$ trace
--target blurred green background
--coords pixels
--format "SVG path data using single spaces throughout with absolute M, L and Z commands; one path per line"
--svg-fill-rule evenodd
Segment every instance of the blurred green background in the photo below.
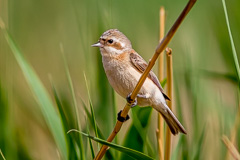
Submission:
M 112 0 L 50 0 L 43 0 L 39 1 L 31 0 L 18 1 L 14 0 L 0 0 L 0 15 L 13 39 L 28 63 L 32 66 L 50 95 L 52 102 L 56 105 L 52 86 L 54 87 L 63 107 L 67 119 L 70 124 L 68 130 L 77 127 L 78 116 L 82 131 L 94 134 L 94 129 L 87 117 L 84 108 L 84 104 L 90 112 L 89 90 L 98 128 L 103 133 L 101 138 L 106 139 L 115 125 L 117 112 L 125 105 L 125 100 L 113 92 L 105 76 L 101 61 L 101 56 L 99 50 L 90 46 L 95 43 L 103 32 L 111 28 L 117 28 L 125 34 L 131 41 L 134 49 L 147 60 L 151 58 L 159 41 L 159 7 L 164 5 L 166 12 L 166 32 L 170 28 L 188 1 L 166 0 L 159 1 L 129 0 L 116 1 Z M 174 112 L 188 131 L 188 135 L 178 135 L 173 138 L 172 159 L 225 159 L 227 155 L 227 149 L 221 139 L 223 135 L 231 136 L 238 110 L 239 100 L 239 83 L 234 63 L 230 41 L 221 0 L 209 1 L 199 0 L 186 18 L 169 45 L 173 51 L 174 89 Z M 34 93 L 25 78 L 1 30 L 0 31 L 0 148 L 7 159 L 59 159 L 60 154 L 53 137 L 42 114 Z M 157 143 L 156 139 L 157 113 L 146 108 L 147 117 L 144 113 L 137 115 L 130 113 L 131 119 L 125 124 L 119 134 L 115 143 L 135 149 L 157 158 Z M 237 53 L 240 49 L 240 14 L 239 10 L 240 0 L 228 0 L 226 3 L 234 41 Z M 76 151 L 76 155 L 68 159 L 80 158 L 79 154 L 84 153 L 85 159 L 91 159 L 91 153 L 87 138 L 82 136 L 84 152 Z M 72 81 L 74 90 L 75 103 L 69 83 L 64 60 L 66 61 Z M 121 154 L 111 149 L 106 159 L 118 159 Z M 238 125 L 237 136 L 233 144 L 240 150 L 240 134 Z M 144 133 L 132 127 L 137 123 L 141 121 Z M 93 142 L 93 148 L 96 155 L 98 149 L 97 142 Z M 134 107 L 133 113 L 139 113 L 144 111 Z M 76 117 L 74 106 L 77 106 L 78 114 Z M 130 143 L 130 136 L 137 140 Z M 157 64 L 154 69 L 157 74 Z M 86 74 L 86 82 L 83 75 Z M 72 149 L 68 148 L 70 154 Z M 141 137 L 133 137 L 137 135 Z

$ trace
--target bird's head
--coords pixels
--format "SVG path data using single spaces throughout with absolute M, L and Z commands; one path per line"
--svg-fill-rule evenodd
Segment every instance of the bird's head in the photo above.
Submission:
M 132 48 L 131 42 L 130 41 L 123 33 L 116 29 L 111 29 L 109 30 L 108 30 L 102 34 L 98 42 L 92 45 L 94 47 L 99 47 L 101 51 L 102 54 L 109 54 L 116 55 L 121 54 L 127 50 L 131 50 Z

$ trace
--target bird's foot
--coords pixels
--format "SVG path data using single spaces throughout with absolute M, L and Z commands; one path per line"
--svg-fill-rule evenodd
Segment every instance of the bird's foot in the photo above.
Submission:
M 130 103 L 132 108 L 136 106 L 137 105 L 137 98 L 145 98 L 144 99 L 149 98 L 149 96 L 148 95 L 138 94 L 137 93 L 137 97 L 136 99 L 135 97 L 135 100 L 131 99 L 131 94 L 133 93 L 131 93 L 126 97 L 127 103 L 128 101 L 129 105 Z
M 122 117 L 121 115 L 122 109 L 118 114 L 117 120 L 121 121 L 119 122 L 124 122 L 128 120 L 129 119 L 130 119 L 129 115 L 125 116 L 127 117 Z
M 136 97 L 134 101 L 131 97 L 131 94 L 133 93 L 131 93 L 126 97 L 127 103 L 128 101 L 129 105 L 130 103 L 132 108 L 136 106 L 137 104 L 137 99 Z

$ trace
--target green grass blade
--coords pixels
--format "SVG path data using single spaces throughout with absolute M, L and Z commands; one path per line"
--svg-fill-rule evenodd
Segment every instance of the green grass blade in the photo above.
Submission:
M 205 129 L 207 127 L 204 127 L 201 135 L 198 141 L 197 147 L 198 145 L 197 150 L 195 154 L 193 159 L 196 160 L 201 159 L 201 154 L 202 156 L 201 152 L 202 154 L 204 140 L 205 136 L 205 132 L 206 134 Z
M 39 78 L 33 69 L 30 65 L 25 59 L 8 32 L 3 26 L 1 23 L 1 27 L 7 41 L 25 77 L 33 93 L 35 98 L 39 105 L 43 115 L 50 130 L 59 149 L 61 155 L 63 159 L 67 159 L 68 155 L 67 143 L 66 138 L 64 131 L 63 125 L 59 117 L 59 116 L 54 107 L 54 105 L 47 91 L 43 85 Z
M 10 111 L 9 98 L 7 95 L 7 93 L 3 87 L 1 79 L 3 77 L 0 77 L 0 126 L 1 130 L 0 135 L 0 158 L 1 156 L 3 160 L 7 160 L 5 159 L 5 155 L 8 158 L 15 158 L 16 160 L 17 149 L 14 148 L 17 148 L 10 145 L 11 144 L 10 140 L 16 142 L 14 141 L 16 138 L 16 136 L 12 136 L 14 132 L 11 128 L 12 128 L 16 127 L 14 126 L 11 127 L 11 124 L 8 119 L 9 119 Z M 15 144 L 17 143 L 13 143 Z
M 64 111 L 64 108 L 62 104 L 58 95 L 57 96 L 57 92 L 53 84 L 52 83 L 52 88 L 54 95 L 55 100 L 61 117 L 62 122 L 64 126 L 64 130 L 66 134 L 68 130 L 71 129 L 71 125 L 69 124 L 72 122 L 69 122 L 66 115 Z M 75 144 L 74 137 L 74 135 L 67 135 L 68 146 L 69 152 L 69 158 L 67 159 L 81 159 L 78 156 L 77 152 L 77 148 Z M 79 147 L 81 148 L 80 144 Z M 80 155 L 81 157 L 81 154 Z
M 0 148 L 0 156 L 1 156 L 3 160 L 7 160 L 6 159 L 3 154 Z
M 91 114 L 88 110 L 86 105 L 83 101 L 82 99 L 82 104 L 86 114 L 91 126 L 94 127 L 94 124 L 93 119 Z M 104 137 L 102 133 L 97 124 L 96 123 L 97 127 L 96 125 L 98 132 L 99 138 L 105 139 L 104 138 Z
M 234 57 L 234 62 L 238 77 L 238 85 L 240 82 L 240 69 L 238 59 L 236 50 L 232 35 L 229 21 L 228 16 L 226 4 L 225 0 L 222 0 L 223 7 L 226 21 L 227 26 L 230 40 L 232 49 L 233 59 Z M 239 84 L 238 86 L 239 90 L 238 91 L 238 97 L 239 99 L 240 86 Z
M 137 112 L 135 111 L 132 112 L 133 120 L 133 124 L 136 128 L 137 131 L 141 137 L 143 141 L 143 152 L 145 146 L 147 150 L 149 155 L 153 156 L 157 156 L 153 154 L 155 153 L 154 152 L 153 145 L 150 143 L 149 138 L 147 135 L 147 134 L 149 130 L 150 125 L 151 125 L 150 121 L 152 113 L 152 107 L 145 107 L 143 108 L 139 107 Z M 138 141 L 137 138 L 136 141 Z
M 152 149 L 147 140 L 147 134 L 150 123 L 149 125 L 150 116 L 151 118 L 152 109 L 151 107 L 147 107 L 141 108 L 137 106 L 137 107 L 132 108 L 132 115 L 133 123 L 129 129 L 127 134 L 126 134 L 124 142 L 124 146 L 131 148 L 138 151 L 143 152 L 144 150 L 144 146 L 146 146 L 151 153 L 153 153 Z M 122 154 L 121 156 L 121 160 L 128 158 L 125 154 Z
M 69 126 L 67 120 L 67 118 L 64 112 L 63 107 L 60 101 L 60 99 L 57 94 L 55 87 L 54 87 L 52 83 L 52 89 L 56 103 L 60 114 L 61 118 L 64 128 L 65 131 L 68 130 Z
M 70 89 L 73 102 L 77 121 L 77 126 L 80 131 L 81 129 L 81 125 L 78 112 L 78 108 L 75 94 L 74 90 L 71 76 L 69 70 L 68 65 L 66 59 L 64 55 L 64 51 L 63 46 L 60 42 L 60 48 L 64 62 L 65 69 L 68 81 L 69 87 Z M 79 146 L 80 158 L 81 160 L 85 160 L 85 154 L 82 140 L 82 136 L 80 135 L 79 134 L 78 140 L 77 142 Z
M 93 147 L 92 141 L 89 137 L 88 141 L 89 140 L 90 149 L 91 153 L 92 159 L 94 159 L 95 155 Z M 87 133 L 90 134 L 89 128 L 87 124 L 86 128 L 87 126 Z M 85 120 L 87 123 L 87 118 L 85 115 Z
M 87 137 L 91 139 L 104 145 L 106 145 L 110 147 L 126 154 L 127 154 L 132 157 L 136 159 L 152 160 L 153 160 L 153 158 L 138 151 L 128 148 L 112 143 L 110 143 L 106 141 L 96 137 L 94 137 L 82 132 L 74 130 L 71 131 L 75 131 L 78 132 Z
M 90 96 L 89 88 L 87 83 L 87 79 L 85 74 L 84 72 L 84 76 L 87 89 L 88 95 L 90 106 L 92 120 L 95 134 L 96 137 L 98 137 L 98 133 L 97 126 L 96 122 L 95 117 L 94 111 L 92 103 Z
M 94 128 L 93 125 L 94 127 L 93 119 L 91 114 L 88 110 L 86 105 L 83 101 L 82 99 L 82 104 L 84 108 L 86 114 L 91 126 Z M 108 159 L 116 159 L 111 151 L 107 151 L 109 152 L 106 152 L 106 157 L 108 157 Z M 99 137 L 99 138 L 104 139 L 106 138 L 104 137 L 102 132 L 96 123 L 97 127 L 96 125 L 98 133 Z
M 93 119 L 91 114 L 88 110 L 86 105 L 83 101 L 82 99 L 82 104 L 84 108 L 86 114 L 91 126 L 94 128 L 93 125 L 94 127 Z M 106 157 L 108 157 L 108 159 L 116 159 L 111 151 L 107 151 L 109 152 L 106 152 Z M 97 127 L 96 125 L 97 129 L 99 138 L 104 139 L 106 138 L 104 137 L 102 132 L 96 123 Z
M 9 115 L 9 110 L 8 101 L 5 90 L 3 90 L 1 82 L 1 79 L 0 82 L 0 125 L 2 129 L 1 128 L 0 137 L 0 150 L 2 150 L 2 152 L 6 152 L 4 151 L 7 150 L 6 143 L 7 145 L 7 136 L 8 136 L 7 132 L 9 132 L 9 129 L 7 128 L 9 125 L 8 119 L 7 119 Z M 9 147 L 8 150 L 11 150 Z
M 238 77 L 238 81 L 240 81 L 240 69 L 237 55 L 233 39 L 230 26 L 228 16 L 226 5 L 225 0 L 222 0 L 223 7 L 226 20 L 226 22 L 228 30 L 230 40 L 232 48 L 233 58 L 234 58 L 235 66 L 237 73 Z
M 164 79 L 160 82 L 162 87 L 164 88 L 167 82 L 167 78 Z
M 235 74 L 227 73 L 221 73 L 213 71 L 203 70 L 199 70 L 201 74 L 207 78 L 211 78 L 217 80 L 223 80 L 231 82 L 231 83 L 239 85 L 238 84 L 238 78 Z
M 94 153 L 93 146 L 91 139 L 89 137 L 89 142 L 91 153 L 92 159 L 94 159 L 95 155 Z

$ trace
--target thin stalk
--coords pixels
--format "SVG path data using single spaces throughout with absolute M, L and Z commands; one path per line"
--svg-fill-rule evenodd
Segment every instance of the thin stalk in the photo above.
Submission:
M 239 85 L 240 79 L 240 69 L 237 55 L 233 39 L 232 35 L 229 21 L 228 16 L 226 4 L 225 0 L 222 0 L 223 7 L 226 21 L 228 31 L 231 44 L 233 57 L 236 70 L 238 77 L 238 83 Z M 237 128 L 239 124 L 240 114 L 240 105 L 238 108 L 238 114 L 237 114 L 234 126 L 231 132 L 231 142 L 233 143 L 235 140 L 236 135 L 237 131 Z M 228 150 L 225 160 L 229 159 L 229 151 L 231 150 Z M 239 93 L 240 87 L 238 84 L 239 89 L 238 87 L 238 99 L 239 97 Z
M 60 51 L 61 51 L 64 63 L 65 70 L 68 82 L 69 87 L 71 92 L 71 95 L 73 102 L 77 121 L 77 126 L 80 131 L 81 129 L 80 118 L 78 110 L 78 106 L 77 104 L 76 97 L 73 85 L 71 76 L 69 70 L 67 62 L 65 56 L 63 45 L 64 44 L 60 43 Z M 84 154 L 81 154 L 84 153 L 84 149 L 82 141 L 82 137 L 83 136 L 79 135 L 80 152 L 80 156 L 82 160 L 85 160 Z
M 166 57 L 167 63 L 167 94 L 171 100 L 167 102 L 169 108 L 172 110 L 173 93 L 173 81 L 172 74 L 173 76 L 172 61 L 172 50 L 169 48 L 167 48 L 166 51 L 167 59 Z M 170 160 L 171 148 L 171 133 L 169 128 L 167 126 L 166 133 L 166 138 L 165 155 L 165 160 Z
M 3 160 L 7 160 L 6 159 L 3 154 L 0 148 L 0 154 Z
M 231 154 L 234 159 L 239 160 L 240 158 L 240 154 L 236 148 L 233 144 L 228 138 L 227 136 L 223 135 L 222 138 L 222 140 L 228 149 L 228 150 Z
M 163 121 L 164 122 L 163 118 L 159 112 L 158 114 L 158 127 L 157 131 L 158 147 L 159 159 L 162 160 L 164 159 L 164 125 Z M 165 24 L 165 11 L 164 7 L 161 7 L 160 10 L 159 14 L 160 20 L 160 33 L 159 38 L 160 42 L 162 40 L 164 36 Z M 159 57 L 159 81 L 162 82 L 164 78 L 164 54 L 161 53 Z
M 94 133 L 95 131 L 95 135 L 98 139 L 98 133 L 97 126 L 96 122 L 95 115 L 93 108 L 93 106 L 90 94 L 90 90 L 88 86 L 86 75 L 84 72 L 84 77 L 85 81 L 88 94 L 88 96 L 90 107 L 91 114 L 93 123 Z M 99 145 L 100 144 L 97 144 L 98 150 L 100 148 Z
M 233 39 L 230 26 L 228 16 L 226 5 L 225 0 L 222 0 L 224 12 L 225 14 L 226 22 L 229 34 L 229 36 L 232 48 L 232 52 L 234 60 L 235 66 L 237 72 L 238 78 L 238 84 L 240 80 L 240 69 L 237 55 Z
M 137 95 L 148 75 L 155 63 L 159 55 L 166 47 L 174 35 L 180 25 L 195 3 L 197 1 L 195 0 L 190 0 L 172 27 L 162 41 L 160 42 L 155 51 L 155 53 L 149 63 L 148 66 L 142 75 L 135 88 L 132 93 L 130 98 L 134 100 L 130 103 L 133 103 Z M 107 141 L 110 142 L 112 141 L 119 131 L 121 129 L 123 122 L 117 121 L 117 122 L 114 129 L 111 134 L 108 138 Z M 102 159 L 108 148 L 108 146 L 104 145 L 103 145 L 97 155 L 95 159 L 98 160 Z M 122 112 L 121 113 L 121 117 L 127 118 L 126 117 L 131 107 L 131 104 L 127 103 L 126 104 Z

